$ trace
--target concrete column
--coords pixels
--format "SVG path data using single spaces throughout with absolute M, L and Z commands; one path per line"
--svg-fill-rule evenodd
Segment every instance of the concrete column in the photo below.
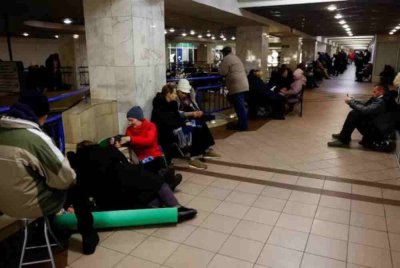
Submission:
M 83 0 L 90 81 L 91 87 L 91 96 L 95 99 L 116 100 L 119 120 L 119 129 L 121 133 L 126 126 L 126 111 L 135 104 L 142 107 L 147 118 L 150 116 L 152 108 L 151 100 L 166 81 L 166 76 L 164 22 L 164 0 Z
M 282 46 L 280 63 L 282 64 L 286 64 L 287 66 L 293 70 L 296 69 L 297 66 L 300 62 L 301 43 L 299 39 L 299 37 L 282 37 L 281 40 Z
M 59 56 L 61 64 L 61 67 L 72 67 L 72 73 L 67 82 L 72 84 L 72 89 L 76 89 L 77 87 L 76 74 L 75 69 L 76 71 L 75 51 L 74 46 L 74 40 L 71 34 L 65 34 L 59 36 L 59 41 L 58 46 Z M 67 76 L 64 77 L 67 78 Z
M 311 39 L 303 39 L 302 52 L 302 61 L 305 63 L 309 63 L 315 60 L 316 45 L 316 41 Z
M 86 41 L 86 34 L 81 34 L 78 39 L 74 39 L 74 48 L 75 60 L 75 64 L 76 82 L 78 87 L 80 86 L 80 82 L 79 67 L 84 66 L 88 66 L 87 52 Z
M 268 46 L 268 27 L 262 26 L 246 26 L 242 27 L 238 27 L 236 35 L 236 54 L 242 61 L 244 65 L 247 72 L 248 72 L 252 69 L 261 69 L 266 76 L 267 74 L 267 68 Z
M 382 35 L 376 35 L 376 43 L 374 47 L 373 70 L 373 74 L 372 81 L 376 83 L 380 81 L 380 73 L 383 69 L 385 65 L 391 65 L 397 73 L 400 69 L 400 36 Z

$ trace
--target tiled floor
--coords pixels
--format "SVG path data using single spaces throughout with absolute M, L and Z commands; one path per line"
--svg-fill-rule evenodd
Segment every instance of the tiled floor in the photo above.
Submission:
M 400 200 L 400 191 L 356 183 L 362 181 L 400 185 L 400 171 L 393 155 L 364 151 L 355 141 L 351 150 L 326 148 L 326 142 L 330 140 L 330 134 L 338 132 L 349 109 L 342 100 L 346 93 L 361 95 L 369 95 L 371 84 L 354 84 L 350 71 L 341 77 L 324 82 L 322 87 L 306 94 L 305 108 L 303 118 L 291 115 L 284 121 L 270 121 L 257 131 L 238 133 L 217 142 L 215 149 L 222 153 L 222 161 L 322 175 L 310 177 L 236 167 L 210 163 L 208 171 L 214 172 L 215 176 L 209 176 L 183 171 L 184 181 L 178 188 L 177 196 L 181 203 L 200 210 L 196 219 L 176 226 L 162 226 L 143 228 L 133 228 L 101 233 L 101 242 L 95 254 L 90 256 L 80 255 L 79 235 L 72 237 L 69 253 L 69 266 L 73 267 L 188 268 L 206 267 L 213 268 L 274 268 L 289 267 L 375 268 L 400 267 L 400 206 L 395 201 L 392 206 L 389 200 Z M 252 183 L 228 178 L 232 175 L 254 179 Z M 332 176 L 352 179 L 345 182 L 328 179 Z M 353 199 L 351 193 L 365 199 Z M 336 197 L 343 193 L 346 198 Z M 377 202 L 367 202 L 362 200 L 374 200 Z

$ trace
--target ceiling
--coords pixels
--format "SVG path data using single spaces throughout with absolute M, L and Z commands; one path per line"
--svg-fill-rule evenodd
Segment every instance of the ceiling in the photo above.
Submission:
M 260 7 L 250 7 L 246 9 L 257 14 L 289 26 L 293 28 L 314 36 L 340 36 L 347 35 L 345 31 L 334 17 L 336 14 L 340 13 L 345 21 L 351 28 L 354 35 L 363 35 L 388 34 L 391 29 L 400 23 L 400 1 L 396 0 L 350 0 L 352 1 L 328 2 L 322 3 L 302 4 Z M 331 4 L 337 5 L 337 11 L 328 11 L 327 7 Z

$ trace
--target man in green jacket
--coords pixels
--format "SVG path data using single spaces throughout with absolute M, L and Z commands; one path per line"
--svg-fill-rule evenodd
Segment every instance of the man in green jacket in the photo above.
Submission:
M 333 134 L 332 137 L 336 141 L 328 142 L 328 147 L 349 147 L 353 131 L 357 128 L 363 136 L 361 143 L 363 145 L 367 145 L 376 140 L 381 138 L 383 129 L 386 127 L 382 126 L 385 122 L 384 116 L 386 111 L 385 100 L 384 102 L 385 87 L 378 85 L 373 88 L 372 97 L 366 102 L 362 102 L 349 97 L 345 101 L 353 110 L 348 115 L 341 131 L 339 134 Z

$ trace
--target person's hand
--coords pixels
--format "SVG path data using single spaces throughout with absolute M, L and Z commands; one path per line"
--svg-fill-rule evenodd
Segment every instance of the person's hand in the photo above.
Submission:
M 205 113 L 201 111 L 197 111 L 193 113 L 195 113 L 195 116 L 193 117 L 197 118 L 201 118 L 204 114 Z
M 347 104 L 350 104 L 351 100 L 353 100 L 353 98 L 348 96 L 347 96 L 345 100 L 346 105 Z
M 130 142 L 131 139 L 130 136 L 125 136 L 121 137 L 120 144 L 123 145 L 121 144 L 125 144 L 129 142 Z

